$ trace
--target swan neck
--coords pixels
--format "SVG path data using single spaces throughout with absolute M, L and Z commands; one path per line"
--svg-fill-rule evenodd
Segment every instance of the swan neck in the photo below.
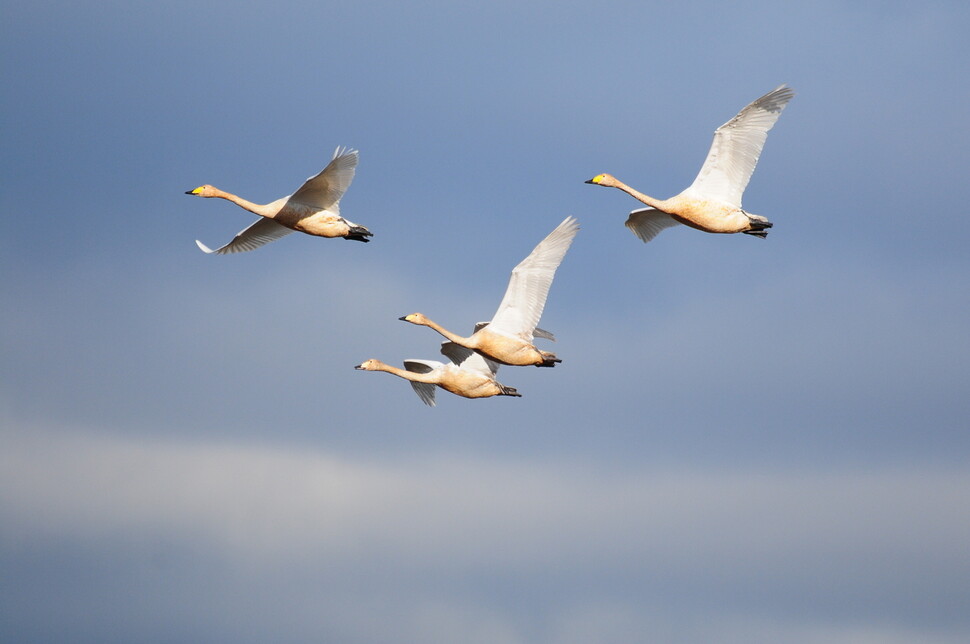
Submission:
M 463 346 L 467 346 L 469 339 L 455 334 L 444 328 L 435 322 L 429 319 L 426 319 L 426 325 L 436 331 L 444 337 L 451 341 Z
M 378 370 L 393 374 L 410 381 L 432 384 L 437 384 L 437 379 L 430 373 L 419 373 L 410 371 L 389 365 L 385 363 L 378 363 Z
M 664 204 L 663 200 L 656 199 L 642 193 L 620 181 L 616 179 L 616 187 L 649 206 L 662 210 L 664 210 Z
M 274 218 L 280 209 L 271 207 L 275 204 L 265 204 L 267 205 L 256 204 L 229 192 L 218 190 L 218 193 L 214 196 L 225 199 L 249 211 L 267 218 Z

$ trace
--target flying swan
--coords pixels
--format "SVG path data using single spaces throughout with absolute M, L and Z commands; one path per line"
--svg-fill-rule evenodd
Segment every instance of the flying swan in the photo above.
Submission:
M 356 150 L 338 147 L 335 151 L 331 162 L 317 175 L 309 178 L 295 193 L 264 205 L 256 204 L 210 185 L 203 185 L 185 193 L 207 198 L 216 197 L 230 201 L 262 218 L 237 234 L 231 242 L 219 248 L 212 250 L 197 240 L 198 247 L 206 253 L 227 254 L 252 250 L 296 231 L 327 238 L 342 237 L 346 239 L 367 242 L 372 233 L 366 228 L 340 217 L 339 201 L 353 180 L 359 156 Z
M 356 366 L 356 370 L 383 371 L 408 380 L 416 393 L 426 405 L 435 406 L 435 386 L 439 387 L 454 394 L 467 398 L 483 398 L 495 396 L 505 396 L 522 397 L 515 389 L 496 382 L 495 375 L 499 366 L 495 363 L 470 350 L 451 342 L 443 342 L 440 352 L 450 360 L 447 364 L 432 360 L 410 359 L 404 361 L 405 370 L 384 363 L 376 359 L 369 359 Z
M 609 174 L 600 174 L 585 182 L 591 184 L 619 188 L 650 207 L 631 211 L 625 225 L 644 242 L 648 242 L 666 228 L 681 224 L 712 233 L 743 233 L 765 238 L 772 223 L 764 217 L 746 212 L 741 207 L 741 198 L 758 161 L 768 133 L 795 92 L 784 84 L 745 107 L 732 119 L 717 129 L 707 157 L 699 173 L 692 184 L 680 194 L 665 200 L 656 199 L 637 191 Z
M 506 365 L 551 367 L 561 361 L 554 354 L 537 349 L 533 344 L 536 337 L 551 338 L 551 334 L 536 328 L 542 313 L 554 275 L 579 228 L 577 220 L 570 216 L 537 245 L 527 258 L 518 264 L 513 271 L 505 294 L 495 314 L 488 323 L 479 323 L 471 337 L 461 337 L 445 329 L 420 313 L 412 313 L 398 319 L 414 324 L 430 327 L 455 344 L 475 351 L 493 361 Z

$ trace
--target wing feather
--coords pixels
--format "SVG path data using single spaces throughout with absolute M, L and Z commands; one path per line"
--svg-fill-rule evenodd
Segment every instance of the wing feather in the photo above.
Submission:
M 451 342 L 443 342 L 441 346 L 440 352 L 460 368 L 467 370 L 474 371 L 493 378 L 498 371 L 499 365 L 474 351 Z
M 675 226 L 680 223 L 668 214 L 653 208 L 648 207 L 641 209 L 635 210 L 630 213 L 625 225 L 639 238 L 645 243 L 651 241 L 654 237 L 667 228 Z
M 693 196 L 722 201 L 740 208 L 742 195 L 754 170 L 766 140 L 768 131 L 774 126 L 784 108 L 794 95 L 794 91 L 784 84 L 745 107 L 732 119 L 717 129 L 707 157 L 699 173 L 690 187 L 685 191 Z
M 359 158 L 358 150 L 338 147 L 335 151 L 331 162 L 318 174 L 310 178 L 294 193 L 289 197 L 289 201 L 305 204 L 323 210 L 329 210 L 335 213 L 339 212 L 338 202 L 349 187 L 354 177 Z
M 408 381 L 412 388 L 422 401 L 429 406 L 433 407 L 436 405 L 435 398 L 435 384 Z M 443 366 L 443 364 L 436 361 L 416 359 L 408 359 L 403 362 L 406 370 L 417 373 L 429 373 L 435 369 Z
M 196 240 L 197 244 L 202 251 L 221 255 L 249 251 L 281 238 L 295 231 L 282 225 L 271 219 L 261 217 L 261 218 L 237 234 L 228 244 L 213 250 Z
M 522 338 L 531 342 L 546 302 L 547 296 L 556 271 L 579 229 L 578 221 L 570 215 L 534 248 L 530 255 L 517 265 L 513 271 L 505 294 L 495 314 L 489 324 L 489 328 L 499 333 Z

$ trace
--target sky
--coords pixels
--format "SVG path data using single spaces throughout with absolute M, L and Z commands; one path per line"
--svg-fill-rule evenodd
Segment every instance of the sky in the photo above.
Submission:
M 637 642 L 952 643 L 970 641 L 970 231 L 965 224 L 970 132 L 966 125 L 969 6 L 954 2 L 596 2 L 352 2 L 49 2 L 3 3 L 0 36 L 3 233 L 0 237 L 0 640 L 15 642 L 273 642 L 561 644 Z M 439 335 L 396 319 L 417 310 L 459 332 L 492 315 L 514 266 L 568 214 L 583 227 L 556 275 L 540 325 L 557 335 L 555 369 L 502 367 L 498 379 L 524 395 L 470 401 L 439 391 L 437 408 L 426 407 L 400 378 L 352 369 L 365 359 L 438 358 Z M 797 92 L 770 135 L 744 199 L 744 207 L 775 222 L 767 240 L 671 228 L 645 246 L 622 225 L 636 200 L 583 181 L 608 171 L 649 195 L 673 196 L 692 182 L 717 128 L 743 106 L 784 82 Z M 361 150 L 356 178 L 341 202 L 342 214 L 375 233 L 369 245 L 294 234 L 248 254 L 205 256 L 194 244 L 221 245 L 255 218 L 230 203 L 183 195 L 206 182 L 263 204 L 290 193 L 324 166 L 340 144 Z

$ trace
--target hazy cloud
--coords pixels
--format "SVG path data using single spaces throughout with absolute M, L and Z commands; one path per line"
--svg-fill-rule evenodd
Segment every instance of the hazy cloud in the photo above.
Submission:
M 761 627 L 806 629 L 802 641 L 822 641 L 814 629 L 849 642 L 855 630 L 880 632 L 887 620 L 923 633 L 922 613 L 936 613 L 940 640 L 969 626 L 957 607 L 967 599 L 964 581 L 970 569 L 965 552 L 970 522 L 958 509 L 970 503 L 970 481 L 965 471 L 892 468 L 864 472 L 751 469 L 610 470 L 582 461 L 540 463 L 444 454 L 404 460 L 368 459 L 258 445 L 129 439 L 86 431 L 6 430 L 0 483 L 5 561 L 34 549 L 93 550 L 104 565 L 86 572 L 90 586 L 57 590 L 63 601 L 82 605 L 133 574 L 149 583 L 173 583 L 209 590 L 192 598 L 193 610 L 221 612 L 227 595 L 244 604 L 259 603 L 265 592 L 283 593 L 273 601 L 300 610 L 307 591 L 317 595 L 321 619 L 357 642 L 390 633 L 368 633 L 368 615 L 384 615 L 415 642 L 432 635 L 453 639 L 470 627 L 505 641 L 563 641 L 606 620 L 617 637 L 652 628 L 649 614 L 665 615 L 656 628 L 679 629 L 702 614 L 755 637 Z M 5 585 L 57 583 L 41 564 L 24 566 Z M 525 612 L 511 599 L 519 592 L 534 596 Z M 688 594 L 701 606 L 684 607 L 679 600 Z M 346 613 L 342 604 L 351 598 L 357 609 Z

